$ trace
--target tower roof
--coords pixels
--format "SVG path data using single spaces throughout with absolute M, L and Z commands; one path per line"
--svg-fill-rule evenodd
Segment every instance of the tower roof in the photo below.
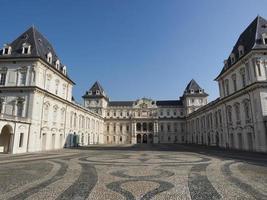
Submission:
M 207 95 L 204 91 L 194 79 L 192 79 L 188 84 L 185 89 L 184 94 L 185 95 L 203 95 L 207 96 Z
M 95 97 L 103 97 L 107 98 L 107 97 L 103 88 L 99 82 L 97 80 L 93 85 L 86 93 L 83 97 L 85 98 L 88 97 L 86 98 Z
M 236 58 L 234 64 L 231 60 L 231 56 L 229 56 L 227 60 L 226 61 L 225 65 L 218 76 L 215 80 L 216 80 L 226 71 L 230 68 L 239 60 L 248 53 L 252 50 L 265 49 L 267 49 L 267 45 L 263 43 L 263 35 L 267 33 L 267 20 L 260 16 L 257 16 L 241 34 L 238 39 L 233 48 L 230 55 L 233 54 L 234 54 Z M 239 56 L 239 47 L 242 46 L 244 50 L 244 54 L 241 55 L 243 56 Z

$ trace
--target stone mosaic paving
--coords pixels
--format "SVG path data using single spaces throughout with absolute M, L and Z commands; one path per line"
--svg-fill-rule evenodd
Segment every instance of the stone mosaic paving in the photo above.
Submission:
M 50 152 L 46 153 L 26 154 L 18 156 L 0 155 L 0 199 L 84 199 L 103 200 L 124 199 L 131 200 L 166 199 L 170 200 L 183 199 L 201 200 L 216 199 L 267 199 L 267 156 L 263 154 L 255 156 L 253 154 L 235 153 L 220 151 L 198 149 L 194 147 L 191 148 L 174 145 L 162 145 L 158 146 L 117 147 L 111 147 L 101 146 L 85 148 L 73 150 L 68 149 L 60 151 Z

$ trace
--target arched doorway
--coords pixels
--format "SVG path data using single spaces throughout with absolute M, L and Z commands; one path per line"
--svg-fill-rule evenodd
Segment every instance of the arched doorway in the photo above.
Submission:
M 153 142 L 153 134 L 149 134 L 149 143 L 152 144 Z
M 60 134 L 60 148 L 64 147 L 63 146 L 63 134 Z
M 147 135 L 145 133 L 143 136 L 143 143 L 147 143 Z
M 137 134 L 137 143 L 141 143 L 141 134 Z
M 219 144 L 219 133 L 217 131 L 216 136 L 216 145 L 218 148 Z
M 45 151 L 46 149 L 46 133 L 43 133 L 42 136 L 42 151 Z
M 13 134 L 13 130 L 11 126 L 9 125 L 5 125 L 2 129 L 0 135 L 0 152 L 6 153 L 10 153 L 12 152 L 12 148 L 11 144 L 12 146 Z
M 53 133 L 52 136 L 52 149 L 56 149 L 56 143 L 55 139 L 56 137 L 55 133 Z

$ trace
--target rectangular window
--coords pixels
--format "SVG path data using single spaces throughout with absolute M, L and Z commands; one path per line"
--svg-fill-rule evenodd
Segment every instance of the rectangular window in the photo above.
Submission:
M 161 125 L 161 131 L 165 130 L 164 129 L 163 125 Z
M 23 141 L 24 133 L 20 133 L 19 146 L 20 147 L 24 146 L 23 145 Z
M 17 108 L 17 115 L 18 117 L 22 117 L 23 115 L 23 103 L 18 103 Z
M 8 48 L 5 48 L 4 50 L 4 54 L 8 54 L 9 53 Z
M 170 125 L 167 125 L 167 129 L 169 133 L 170 131 Z
M 21 72 L 20 75 L 20 85 L 25 85 L 26 83 L 26 72 Z
M 0 76 L 0 85 L 5 85 L 6 79 L 6 73 L 1 73 Z
M 27 47 L 24 47 L 24 54 L 28 54 L 29 50 Z

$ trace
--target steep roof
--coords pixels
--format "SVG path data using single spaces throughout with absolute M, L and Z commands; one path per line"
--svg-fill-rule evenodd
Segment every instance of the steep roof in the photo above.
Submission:
M 182 106 L 183 105 L 182 101 L 178 100 L 163 100 L 159 101 L 156 101 L 156 105 L 159 106 Z
M 34 26 L 32 26 L 18 37 L 14 41 L 7 45 L 11 47 L 11 54 L 7 55 L 2 55 L 2 53 L 3 49 L 0 50 L 0 59 L 3 58 L 29 58 L 36 57 L 40 58 L 46 62 L 47 62 L 47 54 L 50 53 L 52 54 L 52 63 L 53 67 L 55 67 L 56 61 L 60 60 L 51 44 Z M 29 54 L 22 54 L 22 47 L 24 43 L 29 44 L 31 47 L 31 53 Z M 61 69 L 57 70 L 63 74 L 62 69 L 64 67 L 60 62 L 60 68 Z M 72 80 L 71 80 L 67 77 L 69 80 L 73 82 Z M 47 64 L 51 65 L 50 63 Z
M 96 81 L 91 88 L 87 91 L 86 90 L 86 94 L 82 97 L 84 98 L 97 97 L 103 97 L 107 98 L 107 97 L 103 88 L 98 81 Z
M 186 96 L 190 95 L 197 96 L 197 95 L 204 96 L 208 96 L 208 94 L 203 91 L 205 90 L 201 88 L 197 82 L 193 79 L 188 83 L 188 84 L 185 89 L 184 94 L 184 95 L 188 95 Z
M 134 101 L 110 101 L 108 104 L 108 106 L 118 107 L 123 106 L 123 107 L 126 106 L 124 107 L 128 106 L 126 107 L 133 106 Z
M 198 90 L 202 90 L 202 89 L 194 79 L 193 79 L 187 84 L 189 85 L 187 85 L 185 90 L 188 91 L 192 90 L 197 91 Z
M 267 45 L 264 45 L 262 38 L 262 34 L 267 33 L 267 20 L 261 17 L 262 16 L 257 16 L 241 34 L 238 39 L 233 48 L 230 54 L 234 54 L 236 58 L 234 63 L 231 63 L 231 59 L 230 55 L 226 61 L 226 63 L 220 73 L 216 78 L 215 80 L 216 80 L 226 71 L 230 68 L 238 61 L 248 53 L 252 50 L 261 49 L 267 49 Z M 244 48 L 244 53 L 240 58 L 239 55 L 239 46 L 243 46 Z

